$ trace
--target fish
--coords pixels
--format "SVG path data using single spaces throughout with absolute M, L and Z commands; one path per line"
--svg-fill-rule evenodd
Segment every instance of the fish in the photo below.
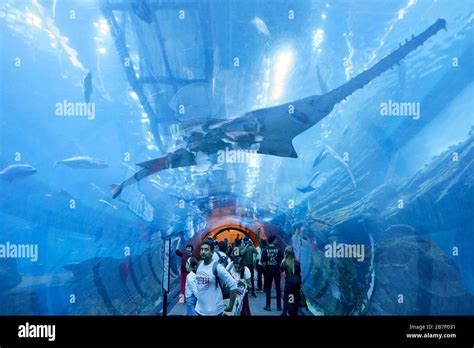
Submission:
M 54 164 L 54 168 L 55 167 L 61 164 L 64 165 L 68 166 L 72 168 L 88 169 L 92 169 L 107 168 L 108 166 L 104 161 L 92 158 L 93 157 L 85 156 L 77 156 L 58 161 L 57 160 Z
M 319 175 L 320 173 L 318 170 L 317 172 L 313 174 L 313 175 L 310 179 L 309 183 L 307 184 L 311 184 Z
M 84 78 L 83 81 L 83 91 L 84 99 L 86 103 L 89 103 L 91 94 L 92 94 L 93 89 L 92 86 L 92 76 L 91 72 L 88 72 Z
M 317 189 L 311 185 L 315 179 L 319 176 L 320 172 L 318 170 L 310 179 L 307 185 L 307 186 L 300 188 L 295 188 L 299 191 L 303 193 L 311 192 Z
M 346 135 L 348 130 L 348 126 L 346 125 L 343 130 L 342 133 L 343 137 L 344 136 Z
M 268 28 L 265 23 L 262 19 L 258 17 L 254 17 L 251 21 L 251 25 L 252 23 L 260 33 L 266 36 L 270 36 L 270 32 L 269 32 Z
M 300 192 L 305 193 L 311 192 L 315 190 L 316 190 L 316 188 L 310 185 L 308 185 L 306 186 L 301 188 L 299 187 L 295 188 Z
M 60 191 L 55 195 L 58 197 L 64 198 L 62 197 L 64 197 L 68 199 L 72 199 L 76 200 L 76 197 L 75 197 L 65 190 L 64 189 L 60 189 Z
M 116 210 L 118 209 L 117 206 L 113 205 L 107 201 L 103 199 L 99 199 L 101 200 L 98 200 L 98 202 L 103 203 L 105 205 L 109 206 L 114 209 Z
M 90 184 L 93 189 L 94 190 L 103 195 L 107 195 L 106 194 L 98 185 L 94 183 L 90 183 Z
M 333 157 L 337 160 L 345 167 L 349 174 L 353 183 L 354 187 L 357 187 L 356 182 L 348 163 L 331 147 L 328 145 L 326 145 L 326 148 Z
M 0 179 L 5 180 L 10 182 L 17 179 L 24 177 L 30 176 L 35 174 L 37 171 L 34 167 L 28 164 L 13 164 L 6 167 L 0 171 Z
M 328 152 L 323 149 L 315 159 L 312 166 L 313 168 L 317 166 L 320 163 L 327 157 L 328 153 Z
M 227 133 L 246 131 L 248 136 L 239 137 L 235 141 L 242 151 L 256 148 L 256 153 L 266 155 L 291 158 L 299 158 L 292 142 L 294 138 L 315 125 L 331 113 L 335 106 L 345 100 L 356 91 L 361 89 L 384 72 L 392 68 L 409 54 L 414 51 L 442 29 L 446 30 L 446 21 L 440 18 L 423 32 L 413 37 L 387 56 L 383 58 L 371 67 L 340 86 L 321 95 L 314 95 L 279 105 L 253 110 L 222 124 L 215 128 L 199 132 L 199 140 L 195 138 L 192 144 L 188 143 L 188 136 L 182 135 L 187 145 L 176 151 L 138 165 L 143 168 L 119 185 L 111 185 L 113 199 L 117 197 L 124 188 L 164 169 L 196 165 L 196 153 L 202 152 L 208 155 L 215 154 L 229 146 L 228 142 L 223 141 Z M 288 117 L 291 112 L 297 113 L 298 117 Z

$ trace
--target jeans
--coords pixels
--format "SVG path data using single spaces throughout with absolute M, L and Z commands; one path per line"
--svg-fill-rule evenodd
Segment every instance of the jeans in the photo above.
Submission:
M 275 281 L 277 307 L 280 308 L 281 306 L 281 272 L 279 266 L 267 266 L 266 269 L 265 288 L 266 286 L 266 305 L 270 307 L 271 301 L 271 292 L 273 280 Z
M 200 314 L 196 312 L 196 316 L 203 316 L 201 315 Z M 221 314 L 215 315 L 218 316 L 223 316 L 223 313 L 219 313 Z
M 300 294 L 293 289 L 286 289 L 286 286 L 284 292 L 283 311 L 283 315 L 296 316 L 298 315 L 299 295 Z
M 252 286 L 250 290 L 249 288 L 249 292 L 251 291 L 252 294 L 255 294 L 255 290 L 254 273 L 254 266 L 253 264 L 251 265 L 246 265 L 250 271 L 251 277 L 251 284 Z
M 185 290 L 186 278 L 188 274 L 188 272 L 181 272 L 180 277 L 180 302 L 184 302 L 186 301 L 185 294 Z
M 265 288 L 265 267 L 261 265 L 257 264 L 256 269 L 257 267 L 257 289 L 261 290 Z M 263 287 L 262 284 L 262 278 L 263 280 Z
M 195 296 L 194 295 L 190 297 L 187 297 L 186 300 L 186 316 L 197 316 L 197 314 L 195 311 L 195 306 L 197 302 L 197 300 Z

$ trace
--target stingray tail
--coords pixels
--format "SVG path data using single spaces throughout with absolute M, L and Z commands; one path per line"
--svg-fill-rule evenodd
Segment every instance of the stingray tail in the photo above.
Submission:
M 110 185 L 111 192 L 112 194 L 112 198 L 114 199 L 118 197 L 121 194 L 123 187 L 122 185 L 111 184 L 113 185 Z

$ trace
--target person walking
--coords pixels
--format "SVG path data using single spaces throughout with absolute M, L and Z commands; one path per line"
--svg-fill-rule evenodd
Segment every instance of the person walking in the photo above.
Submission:
M 224 266 L 218 262 L 213 260 L 214 249 L 215 245 L 212 241 L 206 240 L 201 245 L 200 255 L 202 260 L 198 265 L 196 273 L 197 295 L 197 301 L 195 309 L 198 316 L 221 316 L 226 312 L 232 312 L 235 302 L 237 287 L 237 283 L 230 273 L 226 270 Z M 227 308 L 224 303 L 223 296 L 224 288 L 228 290 L 230 300 Z
M 277 247 L 276 242 L 276 235 L 271 235 L 268 239 L 269 246 L 263 250 L 262 253 L 261 263 L 264 265 L 266 274 L 265 282 L 266 300 L 266 304 L 263 309 L 267 311 L 271 311 L 271 292 L 273 281 L 275 281 L 277 310 L 280 311 L 282 310 L 281 305 L 281 272 L 280 265 L 283 258 L 283 254 L 280 248 Z

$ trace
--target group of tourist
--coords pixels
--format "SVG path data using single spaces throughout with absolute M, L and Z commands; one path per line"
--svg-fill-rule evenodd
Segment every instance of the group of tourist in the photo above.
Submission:
M 201 243 L 199 253 L 199 261 L 195 254 L 193 245 L 189 244 L 185 246 L 185 251 L 181 251 L 178 243 L 176 247 L 176 254 L 182 258 L 180 279 L 181 281 L 180 302 L 186 304 L 186 315 L 209 316 L 234 315 L 251 316 L 249 296 L 256 297 L 256 292 L 266 292 L 266 298 L 265 311 L 271 311 L 271 296 L 273 285 L 276 291 L 276 310 L 281 311 L 281 315 L 297 316 L 298 312 L 301 290 L 301 267 L 295 256 L 293 248 L 288 245 L 283 253 L 274 234 L 265 239 L 259 240 L 259 247 L 255 246 L 253 240 L 248 237 L 236 239 L 231 245 L 226 238 L 218 242 L 211 237 Z M 281 275 L 283 271 L 284 273 L 283 309 L 281 291 Z M 255 290 L 255 272 L 257 287 Z M 224 300 L 229 300 L 227 306 Z

